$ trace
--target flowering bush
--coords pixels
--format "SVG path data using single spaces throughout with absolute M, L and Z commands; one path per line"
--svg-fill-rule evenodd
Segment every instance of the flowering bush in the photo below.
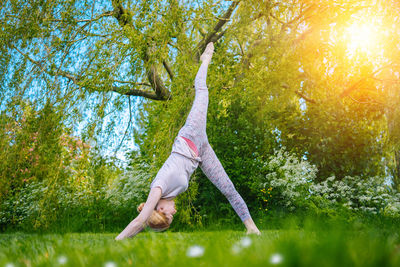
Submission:
M 342 205 L 350 210 L 374 214 L 382 213 L 385 209 L 387 215 L 396 213 L 396 204 L 400 198 L 400 194 L 391 192 L 389 187 L 384 184 L 384 179 L 380 177 L 371 177 L 365 178 L 347 176 L 341 180 L 336 180 L 335 177 L 331 177 L 320 183 L 310 185 L 310 192 L 312 196 L 321 196 L 332 204 L 337 204 Z
M 147 172 L 148 167 L 142 162 L 139 166 L 135 166 L 136 169 L 130 168 L 114 180 L 111 186 L 107 191 L 107 195 L 110 199 L 111 203 L 116 206 L 129 206 L 136 210 L 136 206 L 145 201 L 150 188 L 151 177 L 148 171 Z
M 38 181 L 49 180 L 53 178 L 61 180 L 68 176 L 63 169 L 62 146 L 59 140 L 64 130 L 61 121 L 62 113 L 47 103 L 39 112 L 34 109 L 27 103 L 15 101 L 17 103 L 10 103 L 8 108 L 0 113 L 0 200 L 5 199 L 10 194 L 14 194 L 27 183 Z
M 71 176 L 65 181 L 57 183 L 51 183 L 51 181 L 33 181 L 26 183 L 13 194 L 9 194 L 7 199 L 0 204 L 0 228 L 7 229 L 14 228 L 28 230 L 42 230 L 49 229 L 63 231 L 84 231 L 113 230 L 123 228 L 137 214 L 136 206 L 146 200 L 151 180 L 146 166 L 136 165 L 122 172 L 110 163 L 105 162 L 99 157 L 90 156 L 90 165 L 86 165 L 81 171 L 71 171 Z M 101 170 L 95 162 L 100 160 L 102 164 Z M 69 168 L 73 170 L 78 168 L 74 165 Z M 108 176 L 108 181 L 100 176 Z M 101 185 L 96 181 L 102 181 Z
M 387 217 L 398 219 L 400 219 L 400 203 L 399 199 L 400 199 L 398 194 L 398 197 L 396 201 L 393 201 L 388 204 L 384 209 L 384 215 Z
M 299 160 L 294 156 L 282 149 L 275 152 L 264 165 L 261 171 L 260 183 L 261 189 L 260 189 L 262 201 L 267 202 L 266 197 L 269 197 L 270 204 L 266 203 L 263 205 L 271 205 L 277 207 L 284 207 L 292 211 L 297 207 L 301 207 L 305 205 L 306 200 L 309 196 L 309 188 L 316 177 L 317 168 L 304 160 Z
M 285 208 L 292 212 L 295 208 L 309 209 L 317 209 L 317 212 L 331 212 L 343 208 L 355 212 L 360 212 L 366 214 L 381 214 L 388 217 L 396 218 L 400 218 L 400 193 L 392 192 L 389 186 L 385 185 L 384 178 L 380 177 L 353 177 L 347 176 L 339 181 L 334 177 L 330 177 L 322 182 L 316 182 L 316 178 L 317 168 L 304 160 L 299 160 L 294 156 L 282 149 L 275 152 L 264 165 L 260 179 L 259 199 L 263 202 L 264 210 L 269 206 L 277 208 Z
M 11 194 L 11 196 L 2 203 L 0 211 L 0 225 L 14 225 L 21 224 L 26 222 L 32 218 L 38 218 L 39 210 L 38 202 L 42 195 L 47 188 L 40 183 L 33 182 L 24 186 L 18 194 Z

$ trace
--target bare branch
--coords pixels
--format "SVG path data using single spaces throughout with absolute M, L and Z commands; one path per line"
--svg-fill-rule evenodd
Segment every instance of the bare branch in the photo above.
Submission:
M 366 80 L 369 78 L 373 78 L 373 77 L 384 69 L 389 67 L 393 66 L 393 63 L 390 63 L 380 68 L 368 75 L 363 77 L 356 82 L 348 88 L 343 91 L 339 96 L 341 98 L 348 96 L 351 92 L 358 89 L 359 85 L 360 85 Z
M 124 87 L 114 87 L 113 90 L 114 92 L 125 95 L 130 96 L 139 96 L 154 100 L 165 100 L 163 99 L 162 99 L 152 91 L 146 91 L 134 89 L 132 89 Z
M 155 92 L 155 96 L 151 94 L 151 95 L 147 92 L 142 96 L 153 99 L 160 100 L 168 100 L 172 98 L 171 94 L 168 88 L 164 84 L 160 77 L 154 64 L 150 64 L 146 67 L 147 73 L 147 77 Z M 112 3 L 114 10 L 113 15 L 118 21 L 121 27 L 128 27 L 133 30 L 136 31 L 136 30 L 130 22 L 131 16 L 127 10 L 123 6 L 120 0 L 113 0 Z M 146 66 L 150 61 L 150 52 L 151 46 L 144 53 L 143 61 L 144 61 Z M 137 91 L 132 91 L 136 95 Z M 144 93 L 141 90 L 140 93 Z
M 74 75 L 74 74 L 61 70 L 55 73 L 48 70 L 39 62 L 31 58 L 16 47 L 11 46 L 16 50 L 23 56 L 33 64 L 38 67 L 41 71 L 51 76 L 57 77 L 60 76 L 66 78 L 76 85 L 78 86 L 97 91 L 103 91 L 101 87 L 84 85 L 80 82 L 80 77 Z M 117 86 L 113 86 L 112 91 L 125 95 L 132 96 L 140 96 L 155 100 L 166 100 L 164 95 L 160 95 L 153 92 L 146 91 L 135 89 L 130 88 L 132 87 L 124 86 L 119 87 Z M 145 83 L 138 83 L 122 81 L 115 80 L 115 82 L 124 83 L 128 83 L 134 86 L 141 86 L 143 85 L 148 86 L 152 85 Z
M 171 95 L 169 91 L 165 86 L 157 72 L 156 67 L 153 65 L 151 65 L 148 70 L 147 75 L 148 78 L 156 94 L 160 100 L 166 100 L 171 99 L 172 96 Z
M 231 16 L 233 12 L 236 8 L 239 5 L 240 1 L 233 1 L 228 9 L 225 13 L 218 21 L 211 32 L 210 32 L 200 41 L 195 50 L 195 60 L 198 62 L 200 59 L 201 54 L 204 50 L 206 46 L 209 42 L 215 42 L 217 41 L 223 36 L 224 32 L 221 35 L 221 30 L 224 25 L 229 21 Z
M 314 99 L 312 99 L 306 96 L 302 93 L 299 91 L 295 91 L 295 92 L 298 96 L 302 98 L 306 101 L 314 104 L 318 104 L 317 103 Z
M 126 84 L 130 84 L 136 86 L 146 86 L 151 87 L 151 84 L 145 83 L 141 82 L 143 83 L 137 83 L 129 81 L 125 81 L 115 80 L 113 82 L 121 83 Z
M 167 72 L 171 80 L 175 79 L 174 78 L 174 76 L 171 68 L 166 60 L 164 60 L 163 63 L 163 65 Z

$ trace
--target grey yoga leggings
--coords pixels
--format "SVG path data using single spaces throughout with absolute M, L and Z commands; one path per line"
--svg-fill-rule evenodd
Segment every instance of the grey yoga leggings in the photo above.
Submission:
M 200 167 L 209 180 L 223 193 L 230 203 L 231 205 L 242 221 L 244 221 L 251 218 L 248 208 L 244 201 L 235 188 L 228 176 L 219 160 L 208 142 L 206 131 L 206 123 L 208 104 L 208 91 L 206 83 L 208 64 L 203 62 L 195 78 L 195 99 L 185 124 L 179 132 L 179 135 L 187 138 L 194 142 L 199 151 L 199 155 L 201 159 Z

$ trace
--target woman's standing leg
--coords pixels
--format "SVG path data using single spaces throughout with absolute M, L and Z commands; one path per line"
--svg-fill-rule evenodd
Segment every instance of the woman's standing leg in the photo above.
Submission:
M 244 201 L 240 195 L 236 190 L 233 184 L 229 178 L 222 165 L 210 145 L 208 143 L 203 145 L 201 152 L 201 157 L 202 161 L 200 164 L 201 169 L 208 178 L 226 197 L 242 221 L 244 221 L 251 218 L 248 208 Z
M 246 204 L 240 195 L 236 190 L 232 182 L 229 178 L 223 167 L 212 148 L 211 148 L 210 144 L 206 143 L 207 144 L 203 144 L 200 156 L 202 160 L 200 164 L 201 169 L 211 182 L 223 193 L 230 203 L 233 208 L 245 225 L 247 229 L 247 233 L 250 234 L 251 233 L 260 234 L 260 232 L 252 219 Z

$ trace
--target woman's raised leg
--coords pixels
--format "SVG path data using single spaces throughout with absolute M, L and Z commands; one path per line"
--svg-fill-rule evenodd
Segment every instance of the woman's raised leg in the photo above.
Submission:
M 200 59 L 201 59 L 202 63 L 197 73 L 195 80 L 195 98 L 190 112 L 187 118 L 186 122 L 184 126 L 179 133 L 179 135 L 186 137 L 190 139 L 198 145 L 201 143 L 197 140 L 200 136 L 204 136 L 206 131 L 206 124 L 208 104 L 208 89 L 206 84 L 206 80 L 208 67 L 212 57 L 214 49 L 213 43 L 209 43 L 206 48 Z

